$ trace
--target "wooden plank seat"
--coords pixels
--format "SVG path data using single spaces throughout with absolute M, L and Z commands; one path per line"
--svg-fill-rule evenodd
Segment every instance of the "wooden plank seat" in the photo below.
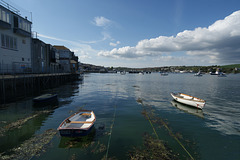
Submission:
M 91 113 L 82 113 L 81 115 L 87 116 L 91 116 Z
M 91 121 L 72 121 L 69 123 L 94 123 Z

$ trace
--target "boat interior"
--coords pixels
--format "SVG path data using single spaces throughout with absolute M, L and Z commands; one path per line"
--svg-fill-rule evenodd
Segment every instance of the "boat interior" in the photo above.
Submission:
M 70 129 L 71 128 L 76 128 L 85 129 L 89 128 L 92 124 L 94 122 L 95 118 L 93 114 L 94 113 L 88 112 L 81 112 L 79 113 L 78 113 L 71 117 L 65 120 L 61 127 L 62 128 Z

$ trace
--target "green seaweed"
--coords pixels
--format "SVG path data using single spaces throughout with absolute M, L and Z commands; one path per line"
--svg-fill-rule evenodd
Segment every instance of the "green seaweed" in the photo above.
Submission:
M 57 134 L 57 130 L 52 129 L 48 129 L 50 130 L 46 130 L 44 133 L 37 135 L 36 135 L 29 139 L 25 141 L 24 142 L 24 143 L 17 147 L 12 149 L 11 150 L 9 155 L 3 154 L 5 153 L 0 153 L 0 156 L 2 160 L 13 160 L 11 159 L 18 160 L 27 160 L 32 158 L 36 156 L 40 156 L 41 153 L 45 152 L 47 147 L 51 141 L 54 135 L 55 136 Z
M 172 151 L 172 150 L 169 149 L 164 142 L 158 139 L 154 138 L 147 133 L 145 133 L 143 139 L 143 146 L 139 147 L 134 147 L 132 151 L 129 152 L 129 158 L 132 160 L 153 160 L 158 159 L 169 160 L 173 160 L 178 159 L 177 155 L 174 155 Z

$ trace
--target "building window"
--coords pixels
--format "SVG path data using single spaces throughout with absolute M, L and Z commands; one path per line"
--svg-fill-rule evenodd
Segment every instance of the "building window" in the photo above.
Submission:
M 19 28 L 20 28 L 25 31 L 30 32 L 31 32 L 31 26 L 30 28 L 31 24 L 29 22 L 23 19 L 19 19 Z
M 10 36 L 2 34 L 1 35 L 1 45 L 3 48 L 17 50 L 17 38 Z
M 13 37 L 10 37 L 10 49 L 13 49 Z
M 5 38 L 4 34 L 1 34 L 1 46 L 4 47 L 5 47 L 6 43 L 5 45 Z
M 22 58 L 22 61 L 24 61 L 24 58 Z
M 7 12 L 1 9 L 0 10 L 0 20 L 1 20 L 5 22 L 10 23 L 10 13 Z
M 9 48 L 9 39 L 10 39 L 8 35 L 4 36 L 6 37 L 6 48 Z
M 12 39 L 14 40 L 13 43 L 13 49 L 17 50 L 17 38 Z

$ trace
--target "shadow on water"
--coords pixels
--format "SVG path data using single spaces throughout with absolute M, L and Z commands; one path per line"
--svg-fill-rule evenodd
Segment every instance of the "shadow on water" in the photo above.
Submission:
M 74 137 L 61 137 L 58 147 L 58 148 L 71 149 L 80 149 L 79 152 L 85 151 L 84 152 L 85 156 L 88 155 L 96 155 L 100 154 L 101 155 L 105 153 L 107 149 L 107 146 L 99 140 L 107 134 L 105 129 L 105 125 L 101 124 L 98 126 L 93 128 L 91 132 L 87 135 L 86 136 Z M 74 155 L 75 157 L 78 155 Z
M 204 115 L 202 110 L 200 109 L 194 108 L 190 106 L 182 104 L 182 103 L 177 102 L 174 100 L 171 101 L 172 106 L 173 106 L 179 109 L 180 110 L 184 111 L 186 113 L 194 115 L 201 118 L 204 118 Z
M 90 133 L 86 136 L 74 137 L 61 137 L 61 139 L 58 147 L 61 148 L 86 148 L 90 146 L 93 142 L 96 135 L 96 131 L 95 126 Z
M 54 109 L 58 107 L 59 103 L 58 99 L 53 99 L 55 100 L 47 101 L 47 102 L 33 103 L 34 110 L 35 109 L 40 109 L 38 108 L 47 109 Z

